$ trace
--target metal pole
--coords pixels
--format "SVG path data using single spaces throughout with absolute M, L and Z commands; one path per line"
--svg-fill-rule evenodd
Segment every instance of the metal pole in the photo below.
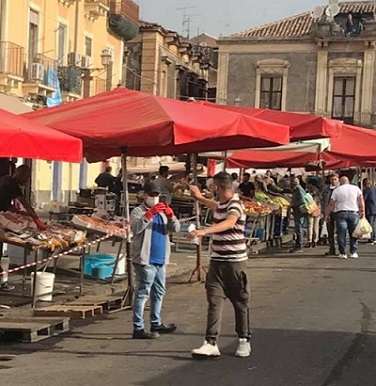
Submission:
M 126 267 L 127 273 L 128 287 L 126 292 L 123 298 L 123 307 L 131 307 L 132 305 L 133 299 L 134 285 L 133 268 L 130 253 L 130 248 L 131 242 L 130 231 L 127 231 L 126 242 Z M 126 152 L 126 148 L 124 148 L 121 155 L 122 165 L 123 190 L 124 200 L 124 204 L 123 215 L 129 225 L 130 217 L 129 202 L 128 183 L 127 160 Z
M 202 240 L 203 239 L 199 238 L 199 242 L 196 246 L 197 257 L 196 261 L 197 281 L 200 282 L 202 281 Z M 198 182 L 197 173 L 197 154 L 192 154 L 192 162 L 194 178 L 194 183 L 197 187 Z M 196 225 L 196 229 L 199 229 L 201 224 L 200 223 L 200 210 L 199 203 L 196 199 L 195 202 L 195 212 L 196 220 L 195 218 Z
M 228 155 L 226 150 L 223 154 L 223 170 L 225 173 L 226 169 L 226 166 Z

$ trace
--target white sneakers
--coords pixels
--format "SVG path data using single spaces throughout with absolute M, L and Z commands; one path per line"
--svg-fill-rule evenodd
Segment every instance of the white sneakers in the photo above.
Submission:
M 221 354 L 219 350 L 218 345 L 215 343 L 214 345 L 210 343 L 205 340 L 202 346 L 196 349 L 193 349 L 191 353 L 192 357 L 197 358 L 202 358 L 219 357 Z
M 193 358 L 201 359 L 206 358 L 212 358 L 219 357 L 221 354 L 218 347 L 217 343 L 213 344 L 210 343 L 205 340 L 202 346 L 196 349 L 192 350 L 191 354 Z M 249 357 L 251 353 L 251 343 L 244 338 L 240 338 L 237 349 L 235 353 L 235 357 Z
M 250 342 L 246 339 L 244 338 L 240 338 L 239 341 L 239 343 L 236 351 L 235 354 L 236 357 L 249 357 L 251 353 L 251 346 Z
M 347 259 L 347 255 L 345 254 L 338 254 L 340 255 L 336 256 L 337 258 L 342 259 Z M 359 257 L 358 253 L 352 253 L 351 255 L 350 253 L 350 258 L 352 258 L 357 259 Z

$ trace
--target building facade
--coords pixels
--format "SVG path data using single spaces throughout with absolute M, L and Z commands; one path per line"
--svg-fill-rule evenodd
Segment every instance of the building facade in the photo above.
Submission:
M 199 45 L 195 45 L 181 37 L 177 32 L 168 30 L 157 24 L 153 23 L 141 22 L 138 37 L 126 43 L 127 68 L 126 87 L 165 97 L 184 100 L 193 97 L 199 99 L 206 99 L 209 68 L 211 67 L 210 58 L 205 57 L 204 52 L 199 49 Z
M 12 94 L 32 104 L 34 108 L 38 108 L 76 100 L 83 97 L 92 96 L 113 88 L 123 81 L 123 62 L 124 42 L 134 37 L 138 31 L 138 6 L 130 0 L 0 0 L 0 92 L 4 94 Z M 77 190 L 79 186 L 90 186 L 103 165 L 71 165 L 38 161 L 33 163 L 33 189 L 37 203 L 47 202 L 52 198 L 63 202 L 75 197 L 70 193 Z
M 337 9 L 324 7 L 315 10 L 316 17 L 312 17 L 312 12 L 308 12 L 233 35 L 219 39 L 219 68 L 217 102 L 223 104 L 238 104 L 257 107 L 315 114 L 366 127 L 376 127 L 376 85 L 375 56 L 376 32 L 376 3 L 372 1 L 340 2 Z

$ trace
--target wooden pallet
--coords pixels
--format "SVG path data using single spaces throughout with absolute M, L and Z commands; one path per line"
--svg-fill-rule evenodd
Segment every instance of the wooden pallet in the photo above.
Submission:
M 34 316 L 63 316 L 78 319 L 84 319 L 92 317 L 103 313 L 103 310 L 101 306 L 96 306 L 90 305 L 92 306 L 76 305 L 55 305 L 44 308 L 41 308 L 34 310 Z
M 73 301 L 66 304 L 67 305 L 72 305 L 76 306 L 80 305 L 85 306 L 101 306 L 103 311 L 103 312 L 107 312 L 118 309 L 121 307 L 122 300 L 122 296 L 84 296 Z
M 52 337 L 70 330 L 69 322 L 69 318 L 40 318 L 36 317 L 22 318 L 9 318 L 5 317 L 0 319 L 0 340 L 24 342 L 28 343 L 35 342 Z

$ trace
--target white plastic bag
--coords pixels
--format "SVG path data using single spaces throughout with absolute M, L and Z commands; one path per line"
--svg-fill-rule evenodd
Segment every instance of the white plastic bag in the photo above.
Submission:
M 322 227 L 320 237 L 323 238 L 327 238 L 328 236 L 327 222 L 325 221 L 324 220 Z
M 372 233 L 372 227 L 369 223 L 365 217 L 364 217 L 360 219 L 352 235 L 355 238 L 367 238 L 363 236 L 365 236 L 371 233 Z

